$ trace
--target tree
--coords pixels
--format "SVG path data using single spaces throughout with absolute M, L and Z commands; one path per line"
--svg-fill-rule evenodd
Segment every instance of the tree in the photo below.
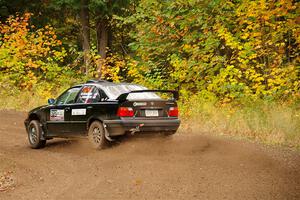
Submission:
M 107 56 L 107 52 L 109 48 L 111 51 L 113 47 L 113 41 L 114 35 L 113 37 L 115 26 L 114 28 L 112 23 L 111 23 L 113 15 L 115 15 L 122 16 L 124 12 L 125 13 L 126 9 L 132 1 L 128 0 L 121 0 L 117 1 L 109 0 L 108 1 L 102 0 L 91 0 L 90 5 L 90 9 L 94 18 L 95 27 L 96 33 L 96 41 L 98 54 L 100 55 L 100 61 L 98 67 L 98 77 L 101 77 L 102 73 L 101 70 L 103 66 L 105 60 Z
M 89 7 L 88 9 L 89 0 L 81 0 L 80 3 L 80 14 L 81 28 L 82 42 L 84 57 L 84 66 L 86 75 L 88 75 L 89 68 L 90 62 L 90 30 L 89 11 Z
M 280 97 L 286 94 L 296 94 L 299 90 L 299 50 L 299 24 L 297 20 L 299 16 L 299 3 L 291 0 L 283 1 L 248 1 L 244 0 L 232 2 L 215 0 L 209 1 L 194 0 L 190 1 L 174 1 L 142 0 L 136 9 L 136 13 L 126 20 L 136 26 L 131 32 L 135 41 L 130 44 L 136 55 L 135 59 L 139 62 L 140 71 L 151 86 L 167 88 L 179 88 L 183 94 L 190 92 L 194 93 L 204 90 L 210 92 L 227 101 L 244 96 L 265 97 Z
M 65 9 L 71 9 L 73 14 L 76 16 L 79 12 L 80 19 L 80 23 L 82 36 L 82 47 L 84 54 L 84 61 L 85 71 L 87 74 L 89 70 L 87 69 L 90 64 L 90 58 L 89 56 L 91 43 L 96 43 L 97 51 L 100 56 L 100 59 L 98 63 L 98 77 L 101 77 L 101 71 L 106 55 L 108 49 L 111 49 L 113 41 L 113 28 L 111 24 L 111 20 L 113 15 L 122 15 L 123 10 L 130 4 L 130 0 L 119 0 L 121 1 L 105 0 L 53 0 L 52 4 L 55 9 L 61 11 Z

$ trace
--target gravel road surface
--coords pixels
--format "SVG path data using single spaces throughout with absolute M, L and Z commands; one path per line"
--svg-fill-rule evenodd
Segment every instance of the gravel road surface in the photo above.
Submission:
M 0 199 L 6 200 L 25 199 L 134 199 L 214 199 L 273 199 L 300 199 L 300 153 L 278 148 L 273 148 L 251 143 L 201 135 L 199 129 L 199 134 L 179 133 L 170 138 L 154 135 L 139 135 L 126 137 L 105 150 L 99 151 L 92 149 L 86 139 L 69 140 L 63 139 L 54 139 L 48 142 L 45 148 L 40 150 L 34 150 L 29 148 L 23 122 L 26 117 L 25 113 L 10 111 L 0 111 Z

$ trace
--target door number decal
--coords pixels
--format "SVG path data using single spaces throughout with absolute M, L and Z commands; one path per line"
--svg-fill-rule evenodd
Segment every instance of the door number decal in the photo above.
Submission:
M 86 109 L 72 109 L 72 115 L 86 115 Z
M 50 112 L 50 121 L 64 121 L 64 110 L 62 109 L 51 109 Z

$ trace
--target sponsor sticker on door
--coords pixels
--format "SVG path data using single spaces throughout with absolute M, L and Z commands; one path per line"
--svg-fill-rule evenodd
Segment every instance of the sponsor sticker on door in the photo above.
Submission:
M 72 109 L 72 115 L 76 115 L 74 116 L 81 115 L 86 115 L 86 109 Z
M 62 109 L 51 109 L 50 112 L 50 121 L 64 121 L 64 110 Z

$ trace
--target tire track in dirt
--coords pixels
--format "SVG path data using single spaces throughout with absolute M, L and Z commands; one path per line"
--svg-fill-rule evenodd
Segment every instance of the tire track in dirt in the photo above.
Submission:
M 82 139 L 76 140 L 57 139 L 49 141 L 44 149 L 38 150 L 29 149 L 23 123 L 26 114 L 12 111 L 0 111 L 0 174 L 7 171 L 11 171 L 16 182 L 14 187 L 0 193 L 0 199 L 300 199 L 300 153 L 274 148 L 266 148 L 256 144 L 220 138 L 183 133 L 175 135 L 171 138 L 152 135 L 139 135 L 132 137 L 125 137 L 121 141 L 102 151 L 96 151 L 91 148 L 87 140 Z

